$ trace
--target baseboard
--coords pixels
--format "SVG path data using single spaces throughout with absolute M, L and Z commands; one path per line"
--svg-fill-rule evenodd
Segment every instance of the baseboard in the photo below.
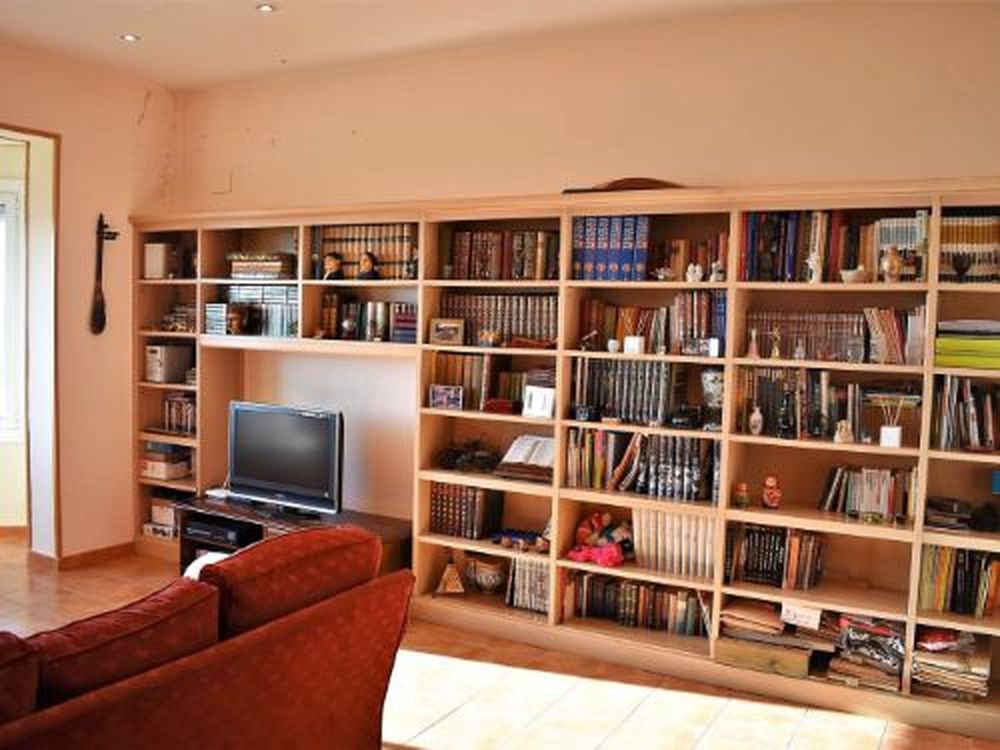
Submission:
M 103 562 L 133 553 L 133 542 L 129 542 L 65 556 L 58 559 L 58 570 L 64 570 L 78 568 Z
M 28 550 L 27 557 L 29 569 L 37 571 L 54 571 L 58 569 L 59 559 L 32 550 Z
M 28 528 L 25 524 L 18 526 L 0 526 L 0 540 L 15 541 L 27 541 L 28 537 Z

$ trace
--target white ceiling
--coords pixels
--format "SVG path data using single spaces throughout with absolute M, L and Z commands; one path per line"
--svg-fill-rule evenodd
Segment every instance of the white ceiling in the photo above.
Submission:
M 716 6 L 750 4 L 756 0 L 274 0 L 278 12 L 265 14 L 254 10 L 259 0 L 0 0 L 0 35 L 21 42 L 60 50 L 74 55 L 128 67 L 165 84 L 178 87 L 195 87 L 222 80 L 252 76 L 286 67 L 300 67 L 394 53 L 472 40 L 650 14 Z M 141 42 L 126 44 L 117 37 L 126 32 L 140 34 Z

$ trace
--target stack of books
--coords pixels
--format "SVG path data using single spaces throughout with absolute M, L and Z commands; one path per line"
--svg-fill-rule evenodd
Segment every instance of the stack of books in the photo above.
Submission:
M 714 567 L 714 518 L 648 509 L 632 509 L 633 544 L 637 563 L 640 567 L 677 576 L 710 580 Z
M 565 617 L 592 618 L 611 620 L 622 626 L 640 628 L 687 636 L 706 636 L 710 629 L 710 602 L 698 592 L 685 589 L 676 589 L 654 584 L 625 580 L 595 573 L 576 572 L 569 574 L 564 586 L 563 609 Z
M 521 435 L 515 439 L 495 470 L 497 475 L 511 479 L 544 482 L 552 482 L 555 453 L 555 443 L 553 438 L 534 435 Z
M 549 604 L 550 574 L 548 559 L 534 559 L 527 557 L 517 557 L 512 560 L 505 599 L 505 603 L 509 606 L 544 614 L 548 612 Z
M 866 520 L 888 523 L 912 518 L 919 483 L 916 467 L 902 469 L 838 466 L 831 469 L 827 477 L 825 488 L 817 506 L 820 511 L 839 513 Z
M 292 279 L 295 275 L 295 255 L 280 253 L 264 254 L 232 253 L 227 256 L 230 266 L 230 278 L 237 279 L 272 280 L 283 279 Z
M 951 700 L 973 701 L 988 698 L 991 669 L 991 643 L 988 637 L 935 628 L 920 627 L 917 632 L 916 647 L 913 658 L 913 693 Z
M 430 488 L 430 532 L 469 539 L 481 539 L 491 537 L 501 529 L 504 501 L 503 493 L 479 488 L 433 482 Z
M 159 323 L 158 330 L 162 331 L 180 333 L 193 333 L 197 331 L 197 308 L 195 302 L 181 302 L 174 305 L 169 312 L 162 317 Z
M 566 463 L 566 485 L 571 488 L 591 489 L 615 492 L 631 492 L 652 498 L 668 501 L 718 503 L 721 468 L 721 442 L 695 438 L 625 433 L 612 431 L 571 428 L 568 432 Z
M 740 281 L 796 282 L 810 280 L 807 262 L 811 255 L 819 260 L 822 281 L 841 282 L 840 271 L 864 267 L 871 278 L 880 267 L 884 254 L 894 247 L 902 259 L 901 281 L 914 281 L 923 279 L 926 267 L 929 221 L 929 211 L 918 209 L 913 217 L 883 218 L 869 224 L 860 224 L 844 211 L 765 212 L 750 212 L 743 215 L 740 263 Z
M 941 247 L 939 277 L 942 282 L 979 283 L 1000 281 L 1000 216 L 992 215 L 977 216 L 943 216 L 941 223 Z
M 1000 369 L 1000 320 L 959 319 L 938 322 L 935 345 L 936 363 L 939 367 L 953 367 L 987 369 Z
M 552 231 L 479 231 L 457 230 L 452 233 L 450 245 L 444 247 L 440 260 L 443 279 L 476 280 L 554 280 L 559 278 L 559 233 Z
M 895 692 L 900 691 L 904 657 L 904 626 L 900 623 L 850 614 L 841 614 L 838 619 L 839 637 L 836 656 L 829 661 L 826 678 L 852 686 L 868 687 Z
M 722 356 L 725 348 L 726 294 L 723 290 L 681 292 L 674 297 L 669 307 L 649 308 L 615 305 L 596 298 L 586 298 L 581 303 L 578 337 L 592 341 L 593 349 L 606 350 L 608 340 L 624 341 L 627 336 L 643 336 L 646 352 L 711 356 Z
M 366 251 L 376 257 L 380 279 L 404 279 L 416 277 L 412 272 L 415 268 L 417 227 L 411 223 L 375 224 L 323 226 L 312 227 L 313 269 L 315 279 L 323 279 L 323 265 L 322 256 L 335 252 L 343 258 L 342 269 L 345 279 L 356 279 L 359 271 L 359 260 Z
M 734 583 L 742 581 L 767 585 L 792 590 L 808 590 L 817 584 L 821 576 L 823 543 L 822 536 L 813 532 L 748 524 L 730 524 L 726 531 L 726 577 L 728 582 Z
M 555 347 L 558 327 L 558 295 L 545 293 L 533 294 L 485 294 L 447 293 L 442 296 L 440 308 L 441 317 L 465 320 L 464 342 L 469 345 L 480 345 L 480 334 L 487 334 L 504 345 L 521 346 L 531 342 L 535 345 Z
M 1000 390 L 996 384 L 945 374 L 937 379 L 935 385 L 935 406 L 933 422 L 937 447 L 941 450 L 995 451 L 997 446 L 997 436 L 1000 431 Z
M 932 545 L 924 545 L 919 592 L 919 605 L 921 609 L 934 612 L 948 612 L 981 618 L 994 616 L 1000 594 L 1000 555 L 982 551 Z
M 958 531 L 965 531 L 971 529 L 972 515 L 972 506 L 970 502 L 960 499 L 932 496 L 926 499 L 925 526 L 931 528 Z

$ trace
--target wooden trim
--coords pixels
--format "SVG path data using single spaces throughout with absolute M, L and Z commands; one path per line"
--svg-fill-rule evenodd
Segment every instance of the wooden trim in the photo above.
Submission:
M 21 525 L 17 526 L 0 526 L 0 540 L 25 542 L 30 540 L 30 529 L 28 525 Z
M 128 542 L 69 555 L 58 559 L 58 570 L 64 570 L 74 569 L 104 562 L 132 553 L 134 549 L 134 542 Z

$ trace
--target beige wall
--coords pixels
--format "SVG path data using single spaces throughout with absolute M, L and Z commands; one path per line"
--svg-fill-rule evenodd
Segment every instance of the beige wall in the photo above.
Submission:
M 23 441 L 10 442 L 0 441 L 0 475 L 3 479 L 0 489 L 0 527 L 20 527 L 27 525 L 27 484 L 26 479 L 27 469 L 25 445 Z
M 111 68 L 100 67 L 0 41 L 0 57 L 3 61 L 4 84 L 0 89 L 0 119 L 6 124 L 61 134 L 57 275 L 58 297 L 57 338 L 58 378 L 59 482 L 61 497 L 62 555 L 130 541 L 134 534 L 130 471 L 131 441 L 130 361 L 130 240 L 127 218 L 135 209 L 162 210 L 167 207 L 174 119 L 174 97 L 163 89 Z M 109 308 L 109 325 L 102 337 L 91 336 L 87 325 L 94 272 L 94 227 L 99 210 L 104 212 L 123 236 L 109 246 L 105 268 L 105 291 Z

